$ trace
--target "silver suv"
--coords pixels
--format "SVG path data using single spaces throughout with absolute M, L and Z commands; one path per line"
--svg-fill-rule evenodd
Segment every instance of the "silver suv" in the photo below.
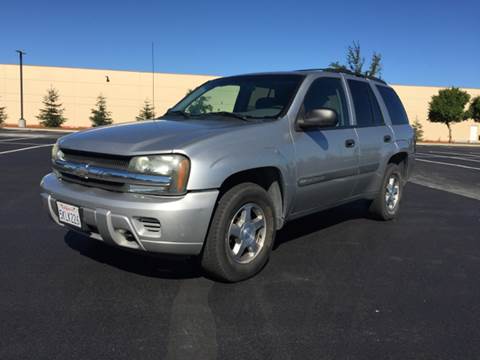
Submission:
M 269 257 L 276 233 L 287 221 L 361 198 L 371 200 L 370 210 L 378 219 L 389 220 L 397 215 L 403 187 L 410 173 L 414 155 L 414 134 L 400 100 L 392 88 L 381 80 L 356 76 L 350 73 L 320 70 L 254 74 L 221 78 L 206 82 L 188 95 L 159 119 L 97 128 L 62 137 L 52 150 L 53 172 L 44 177 L 41 183 L 44 205 L 56 223 L 112 245 L 148 252 L 198 255 L 203 269 L 215 278 L 233 282 L 248 278 L 262 269 Z

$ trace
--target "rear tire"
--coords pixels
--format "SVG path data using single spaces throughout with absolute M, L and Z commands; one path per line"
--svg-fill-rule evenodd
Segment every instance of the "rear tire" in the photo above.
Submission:
M 222 195 L 217 205 L 208 233 L 201 257 L 201 266 L 208 274 L 217 279 L 228 282 L 237 282 L 248 278 L 259 272 L 267 262 L 272 248 L 275 234 L 274 208 L 269 195 L 263 188 L 253 183 L 244 183 L 235 186 Z
M 385 173 L 380 190 L 376 197 L 371 204 L 369 210 L 374 217 L 381 220 L 390 220 L 396 217 L 398 212 L 401 198 L 403 194 L 403 182 L 401 169 L 397 164 L 388 164 Z

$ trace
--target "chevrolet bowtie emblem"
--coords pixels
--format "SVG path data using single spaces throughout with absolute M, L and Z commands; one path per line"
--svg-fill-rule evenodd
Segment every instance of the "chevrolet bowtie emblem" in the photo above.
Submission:
M 76 168 L 74 172 L 76 176 L 86 179 L 88 179 L 89 169 L 88 171 L 89 165 L 90 164 L 84 164 L 86 165 L 82 165 L 82 167 L 80 167 Z

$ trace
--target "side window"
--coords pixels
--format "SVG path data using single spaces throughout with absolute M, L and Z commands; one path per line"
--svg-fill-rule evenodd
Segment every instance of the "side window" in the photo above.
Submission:
M 378 102 L 370 86 L 367 82 L 354 80 L 348 80 L 348 82 L 354 105 L 357 123 L 358 126 L 368 126 L 383 125 L 384 121 Z
M 377 87 L 384 102 L 390 117 L 392 125 L 397 125 L 408 124 L 408 117 L 399 97 L 393 89 L 385 86 L 377 86 Z
M 348 126 L 349 124 L 347 103 L 341 79 L 324 77 L 318 79 L 313 82 L 304 98 L 303 108 L 303 112 L 306 113 L 314 109 L 323 108 L 327 108 L 336 111 L 338 118 L 338 127 L 343 126 Z
M 385 123 L 376 97 L 369 85 L 368 91 L 369 90 L 370 101 L 371 103 L 373 115 L 374 123 L 374 125 L 384 125 Z

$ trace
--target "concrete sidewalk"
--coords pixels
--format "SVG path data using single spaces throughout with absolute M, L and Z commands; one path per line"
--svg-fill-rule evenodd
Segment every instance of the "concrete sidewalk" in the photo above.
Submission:
M 426 142 L 417 142 L 417 145 L 432 146 L 441 146 L 450 147 L 448 146 L 457 147 L 480 147 L 480 143 L 444 143 Z
M 15 131 L 24 132 L 47 132 L 66 133 L 75 132 L 81 130 L 63 129 L 42 128 L 26 128 L 12 127 L 6 126 L 4 127 L 0 127 L 0 131 L 3 130 L 12 131 L 17 132 Z

